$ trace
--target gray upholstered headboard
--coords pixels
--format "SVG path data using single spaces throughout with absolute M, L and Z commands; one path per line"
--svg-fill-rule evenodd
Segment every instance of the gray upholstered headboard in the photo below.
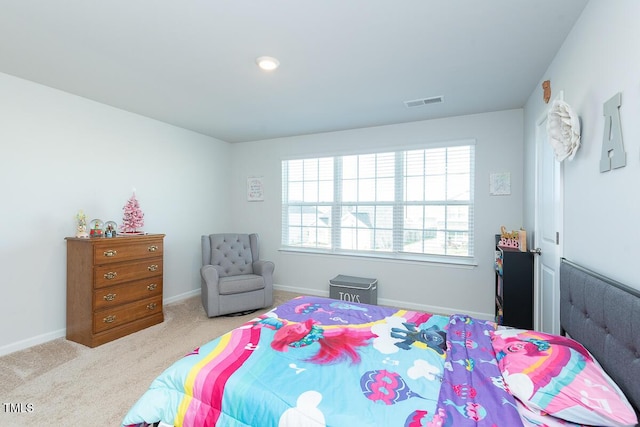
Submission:
M 592 353 L 611 377 L 620 387 L 634 406 L 637 413 L 640 408 L 640 291 L 631 288 L 571 262 L 563 258 L 560 269 L 560 319 L 562 331 L 581 343 Z

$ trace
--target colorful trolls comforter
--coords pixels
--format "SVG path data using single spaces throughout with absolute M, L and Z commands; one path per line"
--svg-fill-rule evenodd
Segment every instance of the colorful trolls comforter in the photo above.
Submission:
M 123 419 L 123 426 L 143 426 L 160 421 L 174 426 L 292 427 L 393 426 L 408 427 L 431 426 L 522 426 L 513 397 L 506 392 L 491 344 L 490 332 L 495 328 L 495 324 L 460 316 L 448 317 L 315 297 L 298 297 L 194 350 L 162 373 Z

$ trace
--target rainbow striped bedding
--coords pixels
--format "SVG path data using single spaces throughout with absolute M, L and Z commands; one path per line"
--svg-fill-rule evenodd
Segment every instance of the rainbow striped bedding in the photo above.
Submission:
M 533 425 L 577 425 L 561 420 L 548 420 L 544 413 L 532 413 L 530 405 L 514 399 L 504 378 L 504 361 L 517 357 L 532 357 L 536 352 L 518 352 L 526 346 L 511 344 L 496 357 L 495 343 L 505 341 L 494 323 L 459 315 L 449 317 L 316 297 L 299 297 L 275 308 L 195 350 L 175 363 L 154 380 L 148 390 L 129 411 L 121 425 L 128 427 L 147 426 L 158 422 L 172 426 L 279 427 L 346 427 L 363 426 L 442 427 L 459 426 L 488 427 Z M 574 382 L 560 381 L 565 392 L 575 387 Z M 541 338 L 536 337 L 536 348 L 542 348 Z
M 143 426 L 160 421 L 174 426 L 297 426 L 420 425 L 420 420 L 435 413 L 445 358 L 444 345 L 448 317 L 315 297 L 298 297 L 198 348 L 178 361 L 159 376 L 124 418 L 123 426 Z

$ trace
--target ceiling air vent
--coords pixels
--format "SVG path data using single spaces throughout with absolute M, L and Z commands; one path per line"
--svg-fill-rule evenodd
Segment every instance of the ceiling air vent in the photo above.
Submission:
M 405 107 L 410 108 L 417 107 L 426 105 L 442 103 L 443 101 L 443 96 L 434 96 L 436 97 L 425 98 L 406 101 L 404 101 Z

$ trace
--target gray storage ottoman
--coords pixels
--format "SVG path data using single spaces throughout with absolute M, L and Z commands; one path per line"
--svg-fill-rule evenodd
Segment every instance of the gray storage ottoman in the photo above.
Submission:
M 330 298 L 351 302 L 377 305 L 377 279 L 366 278 L 342 275 L 339 275 L 330 280 Z

